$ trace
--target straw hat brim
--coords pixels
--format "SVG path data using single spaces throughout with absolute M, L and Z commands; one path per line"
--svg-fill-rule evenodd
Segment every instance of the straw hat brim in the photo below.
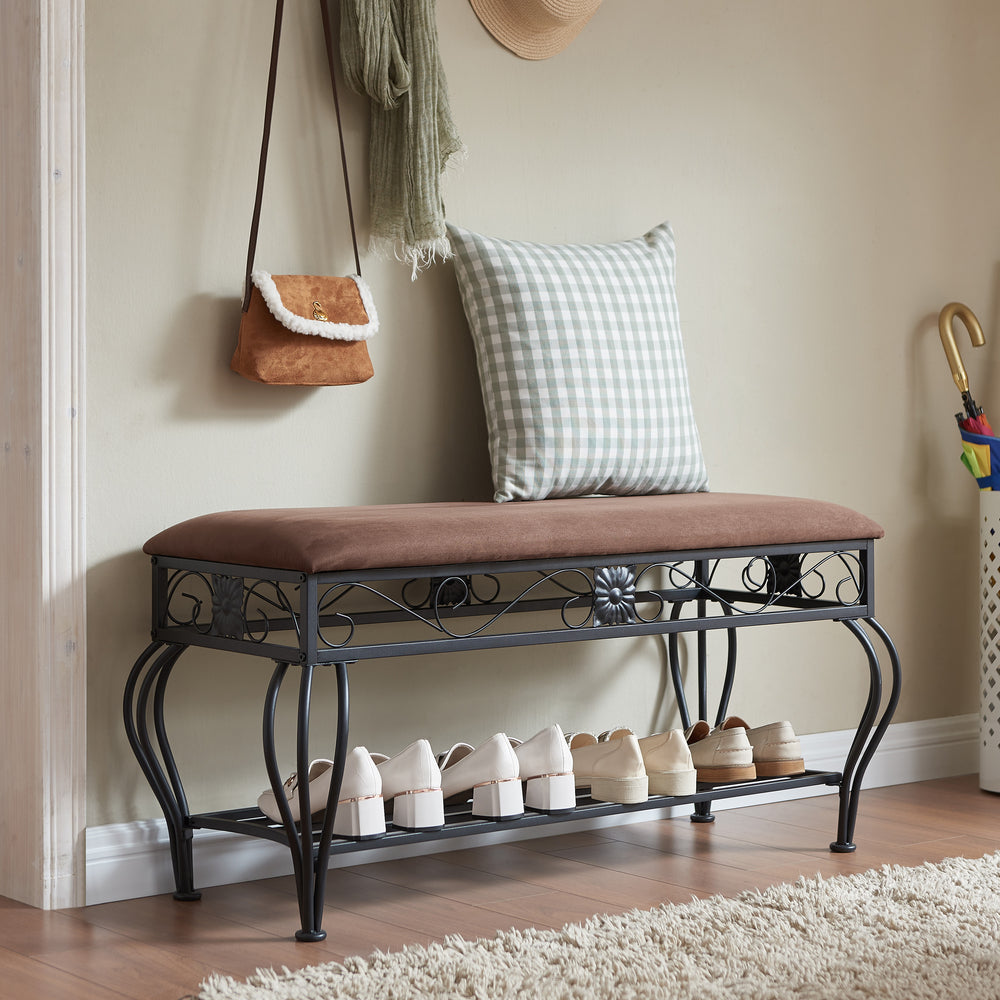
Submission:
M 531 17 L 525 15 L 525 0 L 470 0 L 471 5 L 482 24 L 499 43 L 524 59 L 539 60 L 547 58 L 560 52 L 573 41 L 596 12 L 601 0 L 593 0 L 582 5 L 583 13 L 576 19 L 545 26 L 530 23 Z

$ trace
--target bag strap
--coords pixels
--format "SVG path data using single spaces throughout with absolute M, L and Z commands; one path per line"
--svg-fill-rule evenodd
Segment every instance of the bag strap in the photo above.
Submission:
M 250 234 L 245 279 L 245 291 L 242 310 L 245 314 L 249 307 L 252 288 L 251 277 L 255 256 L 258 233 L 273 109 L 284 0 L 276 0 L 276 6 L 265 108 L 264 122 L 255 199 Z M 346 153 L 336 79 L 334 52 L 328 0 L 319 0 L 322 17 L 324 37 L 337 122 L 346 197 L 356 269 L 356 273 L 360 276 L 361 268 L 350 188 Z

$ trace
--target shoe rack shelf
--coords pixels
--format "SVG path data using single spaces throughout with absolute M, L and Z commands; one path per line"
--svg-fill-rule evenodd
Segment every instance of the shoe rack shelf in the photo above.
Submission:
M 578 792 L 575 808 L 559 814 L 545 814 L 527 809 L 522 817 L 499 822 L 473 816 L 470 803 L 445 805 L 445 826 L 440 830 L 417 832 L 395 829 L 388 822 L 385 836 L 358 841 L 334 836 L 328 852 L 330 856 L 519 828 L 545 826 L 565 822 L 693 804 L 697 808 L 691 819 L 702 822 L 713 822 L 715 817 L 708 811 L 696 811 L 716 800 L 817 785 L 838 786 L 844 776 L 839 772 L 808 771 L 790 778 L 757 779 L 752 782 L 718 785 L 700 784 L 695 794 L 684 796 L 652 796 L 644 803 L 621 804 L 598 801 Z M 207 829 L 246 834 L 287 844 L 287 836 L 283 827 L 264 816 L 256 809 L 235 809 L 190 816 L 190 824 L 193 829 Z M 324 814 L 315 814 L 312 832 L 314 851 L 319 850 Z
M 191 842 L 196 829 L 236 832 L 285 844 L 291 852 L 299 899 L 299 940 L 321 940 L 326 873 L 331 855 L 504 829 L 542 825 L 689 804 L 694 822 L 712 822 L 711 801 L 814 785 L 837 786 L 840 802 L 833 851 L 851 852 L 862 777 L 892 717 L 899 696 L 900 662 L 890 637 L 873 615 L 874 539 L 522 561 L 314 573 L 160 556 L 152 557 L 152 641 L 135 662 L 124 688 L 124 719 L 130 745 L 163 810 L 169 833 L 177 899 L 197 900 Z M 740 628 L 822 622 L 843 624 L 857 640 L 868 668 L 869 692 L 843 769 L 719 786 L 699 785 L 693 796 L 652 798 L 636 806 L 599 802 L 580 796 L 575 809 L 560 816 L 526 812 L 523 818 L 500 823 L 471 817 L 468 806 L 447 807 L 445 828 L 431 832 L 394 831 L 372 841 L 354 842 L 333 837 L 331 807 L 335 807 L 349 745 L 349 672 L 376 658 L 642 636 L 666 636 L 673 691 L 684 728 L 693 722 L 682 677 L 678 635 L 693 632 L 697 645 L 697 719 L 724 719 L 737 668 L 737 639 Z M 236 652 L 274 661 L 263 709 L 263 757 L 270 785 L 278 796 L 284 776 L 275 744 L 275 713 L 282 682 L 298 674 L 295 771 L 308 773 L 312 681 L 317 669 L 336 672 L 337 716 L 332 787 L 327 810 L 295 825 L 274 824 L 255 809 L 192 812 L 167 732 L 165 693 L 174 665 L 191 646 Z M 726 662 L 712 668 L 722 672 L 722 692 L 716 712 L 708 707 L 707 632 L 721 629 L 728 638 Z M 889 682 L 885 690 L 880 655 L 888 660 Z

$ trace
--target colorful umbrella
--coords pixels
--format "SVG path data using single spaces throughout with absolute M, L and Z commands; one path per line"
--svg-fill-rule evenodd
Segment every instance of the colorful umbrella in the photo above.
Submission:
M 1000 443 L 982 409 L 971 395 L 968 376 L 957 347 L 953 325 L 955 317 L 961 319 L 969 333 L 973 347 L 983 346 L 985 339 L 980 323 L 970 308 L 962 303 L 951 302 L 941 310 L 938 321 L 940 337 L 956 385 L 961 392 L 964 411 L 955 414 L 963 443 L 962 461 L 977 480 L 981 490 L 1000 490 Z

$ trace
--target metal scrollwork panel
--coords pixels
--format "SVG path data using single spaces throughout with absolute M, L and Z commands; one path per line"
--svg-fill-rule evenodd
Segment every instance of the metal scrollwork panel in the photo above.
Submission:
M 194 630 L 203 635 L 247 640 L 256 643 L 263 643 L 273 631 L 293 629 L 298 636 L 300 628 L 297 587 L 270 580 L 255 580 L 238 576 L 176 569 L 168 578 L 164 617 L 164 624 Z
M 501 596 L 501 581 L 493 575 L 483 575 L 483 590 L 478 590 L 473 577 L 453 576 L 410 581 L 405 584 L 399 597 L 383 588 L 361 583 L 337 583 L 320 592 L 318 637 L 321 645 L 329 649 L 348 648 L 362 623 L 362 615 L 343 606 L 349 593 L 367 595 L 381 610 L 395 613 L 396 620 L 422 625 L 437 637 L 464 639 L 488 633 L 504 617 L 514 612 L 528 610 L 527 603 L 546 591 L 546 585 L 555 583 L 563 595 L 549 602 L 553 611 L 559 611 L 564 628 L 579 629 L 591 622 L 594 599 L 594 583 L 590 573 L 580 569 L 566 569 L 543 574 L 508 595 Z M 454 614 L 461 609 L 485 620 L 467 629 L 459 625 L 469 617 Z
M 699 576 L 693 563 L 661 563 L 647 565 L 636 575 L 635 584 L 640 587 L 647 574 L 663 570 L 670 587 L 712 604 L 725 613 L 746 616 L 760 615 L 779 606 L 791 603 L 828 602 L 847 608 L 860 605 L 865 597 L 865 566 L 856 551 L 844 551 L 753 556 L 748 559 L 714 559 L 706 576 Z M 666 601 L 651 589 L 643 595 L 656 606 L 653 615 L 636 613 L 636 621 L 650 624 L 662 615 Z

